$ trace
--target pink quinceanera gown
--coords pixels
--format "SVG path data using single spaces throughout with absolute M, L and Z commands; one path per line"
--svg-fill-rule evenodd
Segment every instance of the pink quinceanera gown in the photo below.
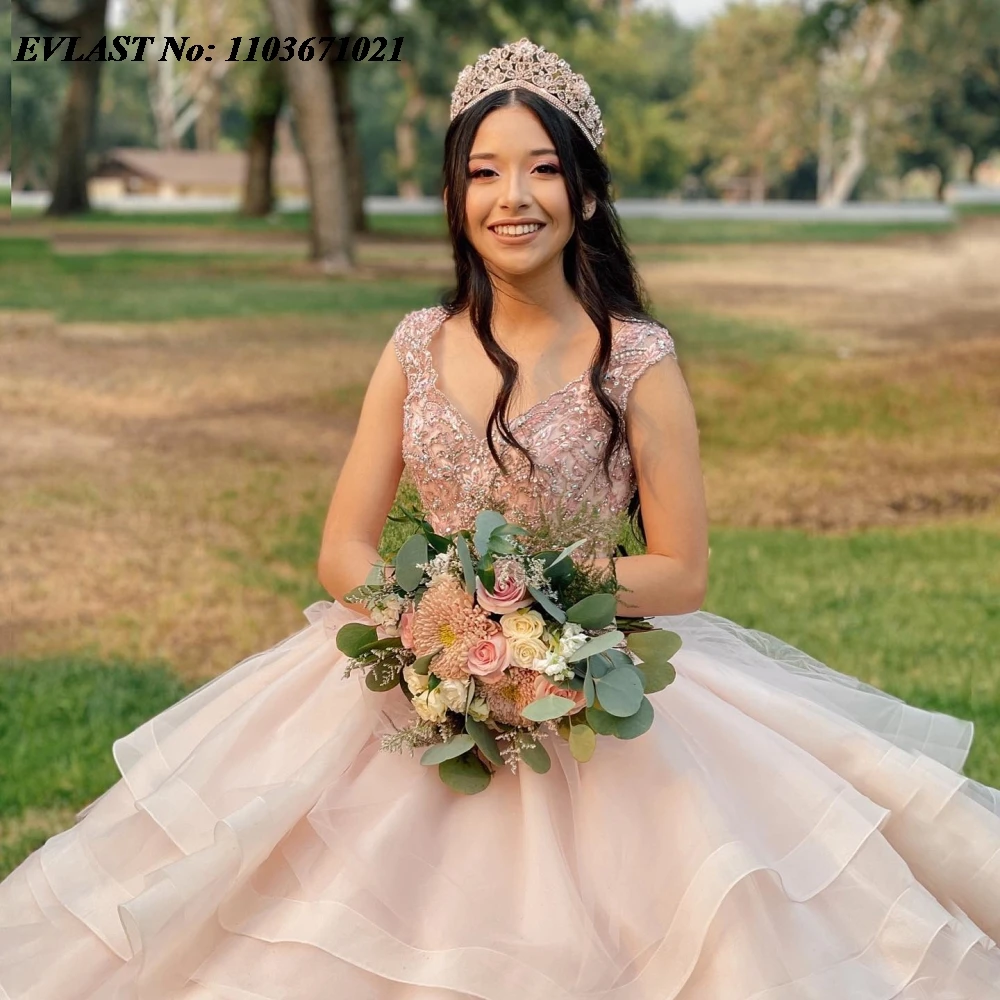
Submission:
M 828 668 L 787 644 L 705 612 L 652 620 L 682 636 L 675 683 L 656 695 L 653 729 L 632 742 L 602 736 L 592 761 L 578 766 L 561 740 L 551 740 L 552 771 L 499 772 L 486 792 L 468 797 L 453 792 L 415 758 L 379 751 L 379 736 L 407 713 L 402 693 L 371 694 L 356 674 L 346 679 L 335 633 L 346 622 L 365 620 L 333 601 L 307 607 L 307 627 L 228 670 L 113 745 L 122 778 L 0 884 L 0 997 L 16 1000 L 209 1000 L 570 1000 L 987 1000 L 1000 992 L 1000 793 L 961 776 L 972 724 L 916 708 Z M 532 481 L 515 451 L 505 479 L 482 441 L 438 388 L 428 345 L 444 314 L 430 308 L 406 316 L 393 338 L 408 379 L 404 449 L 407 468 L 438 531 L 469 526 L 477 511 L 502 501 L 509 518 L 530 523 L 543 507 L 598 504 L 620 515 L 636 485 L 627 452 L 619 456 L 610 487 L 598 468 L 607 425 L 582 376 L 514 421 L 539 464 Z M 666 330 L 650 323 L 629 323 L 617 335 L 607 386 L 623 402 L 643 370 L 674 349 Z

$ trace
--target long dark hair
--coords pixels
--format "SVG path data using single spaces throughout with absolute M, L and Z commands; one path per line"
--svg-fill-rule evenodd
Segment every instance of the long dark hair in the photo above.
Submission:
M 522 104 L 536 114 L 552 141 L 560 162 L 575 226 L 563 254 L 565 278 L 600 334 L 598 354 L 589 371 L 589 382 L 597 401 L 607 416 L 611 428 L 603 456 L 604 475 L 609 476 L 611 461 L 619 448 L 627 447 L 624 415 L 603 386 L 612 351 L 612 320 L 649 319 L 647 294 L 638 275 L 611 199 L 611 176 L 604 158 L 593 148 L 579 126 L 545 99 L 525 89 L 512 89 L 487 96 L 454 119 L 446 134 L 443 166 L 447 216 L 456 270 L 456 285 L 441 301 L 449 317 L 468 309 L 473 329 L 488 356 L 500 372 L 503 381 L 486 426 L 487 445 L 502 471 L 507 471 L 493 438 L 495 428 L 503 440 L 526 456 L 530 475 L 535 471 L 531 453 L 515 438 L 509 423 L 509 405 L 518 375 L 518 363 L 498 345 L 490 326 L 494 307 L 494 290 L 485 262 L 469 240 L 465 230 L 468 160 L 478 128 L 486 116 L 503 105 Z M 629 502 L 628 515 L 638 539 L 646 542 L 637 490 Z M 596 199 L 596 208 L 590 220 L 583 219 L 584 199 L 588 195 Z

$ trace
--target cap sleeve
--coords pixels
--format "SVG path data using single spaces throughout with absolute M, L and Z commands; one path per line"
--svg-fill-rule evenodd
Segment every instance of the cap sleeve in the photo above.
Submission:
M 433 377 L 429 367 L 427 345 L 431 336 L 444 319 L 444 311 L 440 306 L 412 311 L 400 321 L 392 335 L 392 339 L 397 358 L 404 372 L 410 391 L 416 391 L 424 387 Z
M 665 327 L 649 320 L 624 324 L 621 330 L 608 374 L 623 409 L 626 407 L 629 395 L 636 382 L 647 369 L 665 357 L 677 357 L 673 339 Z

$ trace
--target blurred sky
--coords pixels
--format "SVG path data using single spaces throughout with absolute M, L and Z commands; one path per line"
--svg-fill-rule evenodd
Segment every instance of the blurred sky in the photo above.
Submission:
M 727 0 L 641 0 L 636 6 L 641 8 L 660 9 L 667 7 L 671 8 L 684 23 L 692 25 L 702 23 L 714 14 L 725 8 Z M 774 0 L 762 0 L 766 3 Z
M 659 8 L 668 7 L 674 10 L 680 20 L 687 24 L 699 24 L 726 6 L 727 0 L 638 0 L 636 6 L 642 8 Z M 127 0 L 109 0 L 109 24 L 113 28 L 123 22 Z M 758 2 L 773 2 L 773 0 L 758 0 Z M 407 5 L 400 0 L 399 6 Z

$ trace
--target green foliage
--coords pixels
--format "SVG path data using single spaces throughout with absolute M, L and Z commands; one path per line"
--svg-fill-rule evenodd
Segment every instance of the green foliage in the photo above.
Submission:
M 455 736 L 446 742 L 432 745 L 425 750 L 421 757 L 421 763 L 425 765 L 436 765 L 460 756 L 473 749 L 475 742 L 472 736 L 463 733 Z
M 576 706 L 573 700 L 557 695 L 548 695 L 529 704 L 522 711 L 522 716 L 530 721 L 540 723 L 560 718 L 573 710 Z
M 476 794 L 486 789 L 491 781 L 491 774 L 474 752 L 470 751 L 459 756 L 445 760 L 438 766 L 439 778 L 453 790 L 463 794 Z

